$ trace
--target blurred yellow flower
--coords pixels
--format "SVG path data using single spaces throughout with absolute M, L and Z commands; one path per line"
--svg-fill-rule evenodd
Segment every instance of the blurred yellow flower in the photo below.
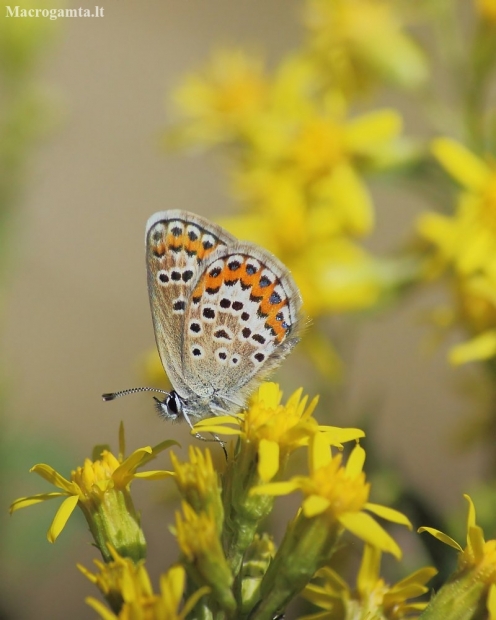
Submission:
M 480 15 L 485 19 L 491 22 L 496 23 L 496 0 L 475 0 L 475 6 Z
M 210 145 L 230 140 L 243 134 L 244 128 L 263 107 L 266 100 L 268 85 L 262 60 L 257 56 L 250 55 L 239 49 L 224 50 L 220 49 L 212 53 L 210 61 L 202 72 L 189 74 L 175 93 L 174 100 L 184 124 L 178 128 L 176 136 L 180 136 L 180 143 L 188 144 L 198 142 Z
M 186 583 L 186 576 L 184 568 L 180 565 L 173 566 L 164 574 L 160 578 L 160 589 L 159 593 L 154 593 L 148 573 L 143 562 L 135 564 L 128 559 L 124 558 L 113 552 L 113 561 L 107 564 L 95 562 L 100 572 L 95 575 L 80 565 L 79 568 L 87 578 L 98 586 L 111 606 L 112 612 L 102 602 L 92 597 L 86 599 L 87 604 L 93 608 L 103 620 L 143 620 L 149 618 L 172 620 L 184 620 L 201 598 L 210 591 L 208 587 L 203 587 L 197 590 L 183 602 Z
M 421 49 L 404 30 L 404 18 L 395 2 L 388 0 L 307 0 L 305 8 L 305 23 L 309 32 L 307 44 L 317 58 L 321 60 L 327 68 L 330 79 L 346 92 L 352 95 L 382 81 L 389 82 L 402 87 L 413 88 L 421 86 L 426 80 L 428 73 L 427 61 Z
M 272 251 L 291 269 L 302 293 L 306 312 L 312 316 L 368 308 L 374 305 L 388 284 L 381 265 L 352 240 L 372 232 L 375 219 L 373 203 L 361 172 L 395 158 L 391 154 L 402 130 L 402 117 L 393 109 L 377 110 L 350 118 L 347 101 L 339 91 L 328 86 L 327 82 L 304 53 L 288 55 L 270 75 L 264 73 L 260 60 L 237 50 L 223 50 L 215 53 L 207 66 L 201 73 L 188 77 L 176 96 L 184 121 L 172 132 L 179 144 L 209 144 L 226 141 L 235 146 L 232 173 L 234 194 L 247 206 L 248 213 L 222 221 L 223 225 L 240 238 L 254 241 Z
M 427 583 L 438 571 L 431 567 L 426 567 L 415 572 L 390 587 L 380 576 L 381 550 L 366 544 L 357 578 L 356 588 L 351 588 L 335 571 L 326 566 L 317 572 L 318 582 L 309 584 L 301 595 L 323 610 L 311 615 L 302 617 L 301 620 L 333 620 L 339 608 L 342 617 L 357 615 L 364 618 L 380 618 L 384 620 L 399 620 L 416 617 L 413 613 L 420 612 L 427 606 L 427 602 L 411 602 L 410 599 L 421 596 L 428 591 Z
M 495 357 L 496 352 L 496 166 L 489 158 L 485 161 L 475 155 L 458 142 L 447 138 L 439 138 L 433 142 L 433 153 L 443 167 L 463 187 L 453 216 L 427 212 L 419 220 L 420 235 L 435 246 L 436 252 L 435 275 L 447 269 L 452 276 L 454 289 L 457 301 L 457 319 L 473 336 L 471 340 L 452 349 L 449 359 L 456 364 Z

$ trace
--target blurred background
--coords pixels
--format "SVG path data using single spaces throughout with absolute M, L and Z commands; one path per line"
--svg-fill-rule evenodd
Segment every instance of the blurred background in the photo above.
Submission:
M 76 568 L 77 561 L 89 567 L 97 552 L 91 547 L 82 516 L 74 516 L 54 546 L 44 536 L 56 509 L 56 499 L 8 517 L 8 506 L 14 498 L 51 490 L 45 482 L 27 472 L 34 463 L 47 462 L 66 475 L 84 460 L 96 443 L 108 443 L 116 450 L 119 420 L 125 423 L 129 451 L 171 437 L 183 442 L 182 455 L 190 439 L 184 427 L 166 425 L 155 413 L 151 396 L 144 394 L 104 404 L 101 393 L 158 382 L 152 374 L 154 339 L 147 296 L 143 241 L 145 221 L 155 211 L 174 208 L 190 210 L 213 219 L 233 218 L 236 235 L 236 217 L 263 212 L 263 205 L 250 210 L 232 187 L 228 174 L 249 152 L 248 140 L 235 152 L 236 135 L 208 141 L 187 134 L 193 105 L 174 108 L 170 99 L 186 75 L 203 70 L 216 49 L 236 48 L 263 60 L 268 76 L 305 43 L 310 27 L 303 16 L 311 4 L 302 0 L 180 2 L 176 0 L 104 0 L 104 18 L 0 18 L 3 81 L 1 97 L 3 142 L 1 252 L 1 454 L 2 462 L 0 536 L 2 558 L 1 612 L 6 619 L 93 618 L 83 600 L 93 589 Z M 309 341 L 277 373 L 287 396 L 301 384 L 309 394 L 322 393 L 317 416 L 325 424 L 367 427 L 368 447 L 379 459 L 384 488 L 405 488 L 433 512 L 464 514 L 462 495 L 487 474 L 489 459 L 481 442 L 468 447 L 460 438 L 472 432 L 465 427 L 483 408 L 490 393 L 481 363 L 449 366 L 449 347 L 465 338 L 459 323 L 432 347 L 431 310 L 449 302 L 450 286 L 441 286 L 428 270 L 420 267 L 388 280 L 389 292 L 362 306 L 311 310 L 314 322 L 309 334 L 326 334 L 332 346 L 316 353 Z M 356 159 L 375 213 L 373 224 L 356 236 L 365 252 L 378 257 L 397 256 L 401 248 L 411 265 L 428 260 L 415 231 L 419 214 L 434 209 L 448 177 L 426 154 L 429 140 L 440 133 L 425 113 L 446 120 L 441 109 L 436 110 L 424 82 L 457 106 L 439 29 L 428 25 L 445 13 L 464 24 L 467 41 L 475 31 L 480 4 L 432 2 L 430 12 L 410 15 L 398 27 L 422 50 L 404 75 L 425 71 L 415 84 L 399 84 L 382 77 L 355 96 L 346 93 L 343 115 L 350 118 L 379 109 L 393 109 L 403 120 L 402 134 L 412 141 L 401 151 L 400 164 L 360 168 L 365 156 Z M 132 486 L 150 547 L 150 570 L 155 577 L 177 557 L 176 543 L 168 529 L 175 508 L 166 486 L 137 482 Z M 165 453 L 157 466 L 170 467 Z M 305 262 L 294 267 L 303 278 Z M 422 191 L 429 180 L 433 191 Z

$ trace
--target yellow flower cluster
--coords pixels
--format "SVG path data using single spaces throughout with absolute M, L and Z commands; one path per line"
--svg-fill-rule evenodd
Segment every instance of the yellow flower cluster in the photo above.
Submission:
M 146 554 L 146 542 L 140 526 L 139 516 L 135 511 L 130 491 L 130 485 L 133 479 L 139 478 L 153 480 L 169 476 L 171 472 L 157 471 L 137 472 L 138 468 L 144 465 L 162 451 L 178 443 L 172 440 L 165 441 L 153 448 L 147 447 L 136 450 L 128 457 L 124 457 L 125 445 L 123 424 L 121 424 L 119 434 L 119 454 L 117 458 L 107 449 L 99 446 L 93 459 L 86 459 L 84 465 L 72 472 L 70 481 L 47 464 L 37 464 L 30 470 L 61 490 L 50 493 L 44 493 L 18 499 L 10 507 L 11 512 L 52 499 L 62 497 L 66 498 L 58 509 L 46 536 L 50 542 L 55 542 L 74 510 L 78 507 L 82 510 L 97 547 L 108 562 L 111 558 L 109 544 L 121 554 L 136 560 L 143 559 Z M 116 521 L 120 524 L 116 528 Z
M 429 567 L 422 568 L 390 587 L 380 576 L 381 550 L 366 543 L 356 582 L 356 588 L 351 588 L 332 568 L 326 567 L 317 572 L 317 580 L 307 586 L 302 595 L 323 611 L 304 617 L 300 620 L 331 620 L 338 609 L 342 612 L 339 617 L 353 617 L 354 612 L 359 609 L 363 618 L 374 618 L 386 620 L 398 620 L 415 617 L 427 607 L 427 602 L 411 601 L 410 599 L 418 597 L 429 591 L 425 584 L 437 573 L 436 569 Z
M 419 233 L 433 245 L 436 251 L 431 270 L 433 276 L 446 272 L 450 275 L 456 303 L 456 308 L 452 320 L 460 323 L 470 332 L 471 340 L 453 348 L 450 355 L 451 363 L 458 364 L 474 360 L 484 360 L 496 357 L 496 169 L 489 156 L 484 160 L 475 155 L 460 143 L 447 138 L 439 138 L 433 142 L 433 153 L 442 166 L 461 187 L 455 212 L 451 216 L 435 213 L 426 213 L 419 220 Z
M 54 497 L 67 496 L 51 527 L 53 541 L 77 505 L 83 511 L 96 544 L 105 562 L 96 561 L 97 573 L 78 567 L 104 596 L 110 608 L 91 597 L 86 602 L 105 620 L 208 617 L 212 610 L 217 610 L 222 618 L 248 617 L 259 620 L 276 616 L 331 559 L 346 530 L 376 549 L 400 557 L 400 547 L 372 515 L 410 528 L 409 520 L 396 510 L 369 502 L 370 486 L 363 471 L 365 451 L 356 444 L 345 462 L 341 453 L 343 443 L 363 437 L 363 431 L 319 425 L 312 415 L 318 399 L 309 402 L 299 389 L 283 405 L 281 391 L 276 384 L 266 383 L 259 388 L 246 412 L 235 416 L 216 417 L 199 422 L 191 432 L 235 436 L 222 476 L 215 470 L 210 451 L 190 446 L 189 459 L 183 462 L 172 453 L 173 471 L 136 472 L 138 468 L 175 442 L 166 441 L 154 448 L 141 448 L 124 458 L 124 434 L 121 427 L 119 456 L 115 456 L 106 448 L 97 448 L 98 458 L 88 459 L 67 480 L 46 464 L 32 469 L 63 491 L 18 499 L 11 507 L 15 510 Z M 139 477 L 151 480 L 173 479 L 182 498 L 173 530 L 181 552 L 179 563 L 160 578 L 160 591 L 154 592 L 145 565 L 146 547 L 139 517 L 134 508 L 130 491 L 130 481 Z M 268 532 L 259 533 L 264 520 L 272 512 L 274 497 L 300 490 L 305 495 L 278 548 Z M 289 457 L 300 448 L 308 452 L 309 473 L 284 480 Z M 180 602 L 185 591 L 188 598 L 181 609 Z
M 386 275 L 382 265 L 357 243 L 358 239 L 370 233 L 374 224 L 374 211 L 371 196 L 363 178 L 366 169 L 387 167 L 401 159 L 402 146 L 399 139 L 402 127 L 401 115 L 391 109 L 376 110 L 360 115 L 352 115 L 345 95 L 340 89 L 327 83 L 327 73 L 306 49 L 288 57 L 269 75 L 260 59 L 236 49 L 216 51 L 203 71 L 187 76 L 174 95 L 182 118 L 168 135 L 170 143 L 177 146 L 226 144 L 233 146 L 232 186 L 234 195 L 246 206 L 246 213 L 221 222 L 237 236 L 255 241 L 275 253 L 292 271 L 302 293 L 306 312 L 312 316 L 368 308 L 376 303 L 391 274 Z
M 112 612 L 102 602 L 92 597 L 88 597 L 86 601 L 100 616 L 104 620 L 184 620 L 197 603 L 209 591 L 206 587 L 198 589 L 183 603 L 184 592 L 186 585 L 186 574 L 184 568 L 179 565 L 171 567 L 160 579 L 160 589 L 158 593 L 154 593 L 148 573 L 142 561 L 136 564 L 129 560 L 118 555 L 112 548 L 112 561 L 106 564 L 96 561 L 96 565 L 99 570 L 97 574 L 92 573 L 80 565 L 77 566 L 85 576 L 98 587 L 111 606 Z

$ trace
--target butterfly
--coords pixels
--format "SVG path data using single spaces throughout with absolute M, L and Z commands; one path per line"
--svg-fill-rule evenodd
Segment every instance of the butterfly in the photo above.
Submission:
M 191 428 L 197 420 L 214 415 L 234 414 L 245 408 L 249 397 L 266 376 L 280 364 L 298 342 L 302 322 L 300 293 L 288 269 L 268 251 L 255 244 L 239 240 L 221 227 L 196 214 L 181 210 L 169 210 L 152 214 L 146 225 L 146 264 L 150 305 L 157 347 L 165 371 L 173 387 L 171 392 L 146 388 L 139 388 L 103 395 L 104 401 L 139 391 L 161 391 L 167 395 L 163 400 L 155 399 L 158 411 L 167 420 L 186 420 Z

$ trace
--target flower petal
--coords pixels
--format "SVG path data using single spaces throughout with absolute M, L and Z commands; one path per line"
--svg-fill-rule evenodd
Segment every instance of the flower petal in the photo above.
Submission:
M 293 479 L 295 480 L 285 482 L 271 483 L 260 485 L 255 487 L 250 490 L 250 495 L 271 495 L 275 496 L 286 495 L 300 489 L 300 485 L 297 480 Z
M 256 397 L 258 402 L 262 402 L 269 408 L 276 408 L 280 404 L 282 397 L 282 392 L 278 384 L 274 382 L 264 382 L 259 389 Z
M 311 472 L 313 472 L 329 464 L 332 458 L 331 452 L 327 441 L 325 435 L 316 432 L 311 438 L 308 456 L 309 456 L 309 468 Z
M 67 495 L 66 493 L 58 492 L 48 493 L 38 494 L 31 496 L 20 498 L 14 501 L 9 508 L 10 514 L 21 508 L 27 507 L 50 499 Z
M 359 439 L 365 437 L 365 433 L 363 430 L 356 428 L 344 428 L 321 425 L 319 427 L 319 432 L 325 434 L 328 443 L 331 445 L 337 446 L 347 442 Z
M 453 539 L 451 537 L 436 529 L 424 526 L 420 527 L 417 531 L 419 533 L 426 532 L 430 534 L 442 542 L 452 547 L 458 551 L 463 551 L 462 547 Z
M 180 620 L 187 617 L 187 616 L 192 610 L 200 599 L 207 594 L 211 592 L 211 588 L 207 586 L 203 586 L 194 592 L 187 600 L 184 604 L 179 617 Z
M 326 498 L 321 496 L 315 495 L 310 495 L 303 501 L 302 506 L 303 511 L 304 515 L 308 518 L 321 514 L 329 507 L 331 502 Z
M 489 589 L 487 600 L 487 607 L 489 614 L 489 620 L 496 620 L 496 584 L 493 583 Z
M 324 588 L 311 583 L 309 583 L 301 594 L 306 600 L 311 602 L 316 606 L 326 610 L 331 610 L 340 599 L 340 594 L 331 592 L 329 591 L 328 587 Z
M 449 354 L 449 360 L 452 365 L 460 365 L 467 362 L 486 360 L 496 356 L 496 329 L 491 329 L 461 344 L 452 347 Z
M 363 555 L 359 571 L 357 577 L 357 589 L 361 596 L 362 600 L 366 600 L 373 589 L 378 580 L 380 569 L 381 558 L 382 556 L 381 552 L 377 547 L 366 544 L 364 547 Z
M 202 425 L 201 430 L 199 427 L 199 423 L 195 424 L 194 428 L 189 432 L 193 435 L 197 434 L 199 431 L 203 432 L 208 432 L 216 434 L 231 435 L 233 436 L 242 434 L 242 431 L 238 428 L 233 428 L 223 425 L 218 424 L 218 420 L 209 424 Z
M 432 146 L 432 151 L 441 164 L 452 177 L 468 189 L 478 192 L 487 182 L 490 175 L 490 171 L 487 165 L 480 159 L 458 142 L 447 138 L 438 138 L 433 141 Z
M 468 544 L 472 551 L 475 563 L 479 563 L 484 556 L 484 542 L 485 544 L 482 527 L 476 526 L 472 526 L 468 528 L 467 537 Z
M 186 578 L 185 570 L 183 566 L 179 565 L 174 565 L 166 572 L 168 573 L 162 575 L 160 579 L 160 587 L 163 595 L 167 595 L 167 597 L 177 611 L 177 609 L 181 601 L 183 595 Z
M 398 136 L 401 132 L 402 128 L 402 117 L 394 109 L 384 109 L 367 113 L 348 121 L 346 128 L 346 141 L 348 146 L 353 150 L 369 152 L 370 147 L 375 147 Z
M 66 524 L 70 516 L 78 504 L 78 496 L 74 495 L 69 497 L 62 503 L 57 512 L 47 533 L 47 537 L 49 542 L 53 543 L 62 531 Z
M 152 448 L 148 446 L 146 447 L 137 449 L 122 462 L 115 470 L 112 475 L 112 479 L 117 487 L 124 487 L 131 481 L 137 468 L 142 464 L 143 458 L 149 455 L 152 455 Z
M 380 517 L 395 523 L 407 526 L 411 531 L 412 527 L 412 524 L 405 515 L 398 511 L 385 506 L 367 502 L 364 507 L 366 509 Z
M 364 450 L 358 443 L 353 449 L 349 456 L 345 469 L 347 475 L 351 477 L 356 477 L 363 471 L 363 467 L 365 460 L 366 455 Z
M 279 469 L 279 446 L 277 442 L 264 439 L 260 440 L 258 454 L 259 458 L 257 468 L 258 474 L 263 482 L 269 482 L 276 474 Z
M 144 455 L 139 466 L 142 466 L 155 458 L 161 452 L 169 448 L 169 447 L 176 446 L 181 447 L 177 441 L 173 440 L 165 440 L 152 448 L 152 452 L 148 455 Z
M 87 597 L 85 600 L 86 603 L 99 614 L 102 620 L 118 620 L 118 616 L 117 616 L 111 611 L 100 601 L 92 597 Z
M 464 494 L 463 496 L 467 501 L 469 505 L 468 507 L 467 524 L 467 531 L 472 527 L 476 527 L 476 513 L 474 504 L 471 498 L 468 494 Z
M 46 464 L 37 464 L 30 469 L 30 472 L 36 473 L 46 480 L 50 483 L 57 487 L 62 489 L 68 493 L 73 494 L 77 491 L 74 484 L 65 478 L 61 475 L 54 469 L 50 466 Z
M 175 476 L 174 472 L 163 470 L 150 470 L 152 471 L 140 472 L 136 472 L 133 477 L 137 479 L 157 480 Z
M 439 572 L 433 567 L 424 567 L 412 573 L 405 578 L 396 583 L 393 587 L 395 590 L 400 589 L 409 585 L 413 583 L 420 584 L 424 584 Z
M 339 516 L 340 523 L 348 530 L 355 535 L 371 545 L 378 547 L 382 551 L 390 553 L 397 558 L 401 557 L 401 551 L 398 545 L 388 533 L 369 515 L 363 512 L 348 512 Z
M 202 427 L 207 426 L 213 423 L 218 424 L 239 424 L 244 420 L 244 416 L 240 414 L 232 415 L 214 416 L 207 418 L 201 420 L 195 423 L 194 427 Z

